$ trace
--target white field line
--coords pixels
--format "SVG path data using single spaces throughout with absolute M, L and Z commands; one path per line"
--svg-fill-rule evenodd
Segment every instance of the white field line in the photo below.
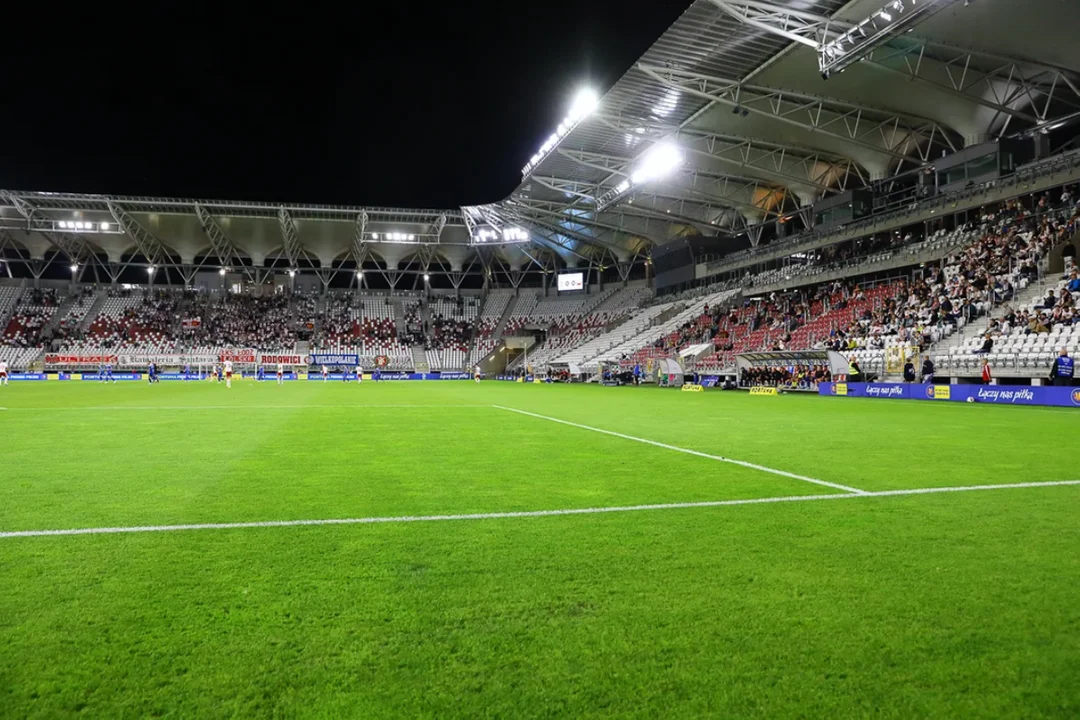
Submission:
M 658 447 L 704 458 L 740 466 L 839 490 L 848 493 L 864 495 L 864 491 L 851 487 L 748 462 L 702 452 L 647 439 L 564 420 L 513 408 L 493 404 L 493 407 L 515 413 L 587 430 Z
M 147 406 L 73 406 L 0 408 L 1 409 L 35 411 L 74 411 L 85 410 L 102 411 L 125 410 L 230 410 L 257 411 L 269 409 L 304 409 L 308 408 L 323 409 L 375 409 L 392 408 L 396 409 L 419 408 L 428 409 L 451 408 L 491 408 L 486 404 L 305 404 L 303 405 L 197 405 L 165 406 L 161 405 Z
M 745 499 L 571 509 L 415 516 L 407 516 L 214 523 L 15 531 L 0 532 L 0 539 L 8 538 L 138 533 L 308 526 L 353 525 L 505 519 L 634 512 L 819 501 L 859 498 L 892 497 L 899 496 L 1080 485 L 1080 480 L 1071 480 L 993 485 L 961 486 L 854 493 L 772 497 Z

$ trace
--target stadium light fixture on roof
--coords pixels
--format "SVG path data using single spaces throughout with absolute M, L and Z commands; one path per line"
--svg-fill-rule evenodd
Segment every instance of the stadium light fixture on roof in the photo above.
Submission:
M 288 272 L 288 276 L 291 278 L 295 278 L 296 274 L 295 270 L 290 269 Z
M 73 263 L 72 265 L 71 263 L 70 269 L 72 273 L 76 273 L 77 272 L 79 267 L 78 264 Z
M 57 222 L 59 229 L 79 231 L 94 231 L 95 225 L 92 221 L 74 220 L 70 221 L 62 220 Z M 100 228 L 102 232 L 108 232 L 110 228 L 109 223 L 101 223 Z
M 910 29 L 923 18 L 956 0 L 889 0 L 881 8 L 833 39 L 822 43 L 818 46 L 819 69 L 823 78 L 828 79 L 831 74 L 842 71 L 894 37 Z
M 598 105 L 600 100 L 596 92 L 588 87 L 581 90 L 575 95 L 567 115 L 560 123 L 555 130 L 521 170 L 523 178 L 527 177 L 536 166 L 586 117 L 593 112 Z
M 219 271 L 219 273 L 221 276 L 225 276 L 227 271 L 226 270 L 225 268 L 221 268 Z

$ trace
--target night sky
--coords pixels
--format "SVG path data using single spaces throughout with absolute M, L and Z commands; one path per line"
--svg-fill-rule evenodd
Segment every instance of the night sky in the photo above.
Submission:
M 689 0 L 547 0 L 543 2 L 385 3 L 350 3 L 348 11 L 310 3 L 253 6 L 244 12 L 215 5 L 165 3 L 140 16 L 96 6 L 78 16 L 67 11 L 9 22 L 0 56 L 7 71 L 0 125 L 0 188 L 401 207 L 451 207 L 500 200 L 518 185 L 521 168 L 563 117 L 574 92 L 584 84 L 605 92 L 689 5 Z

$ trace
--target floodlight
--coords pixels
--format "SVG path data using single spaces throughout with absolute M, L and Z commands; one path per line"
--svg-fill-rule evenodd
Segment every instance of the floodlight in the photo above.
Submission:
M 575 122 L 585 117 L 593 111 L 599 102 L 599 98 L 593 89 L 584 88 L 578 92 L 573 101 L 568 117 L 571 122 Z
M 358 271 L 357 270 L 356 275 L 358 279 L 362 279 L 364 275 L 363 272 L 364 271 Z
M 892 22 L 892 17 L 889 13 L 884 10 L 882 10 L 879 14 L 881 18 L 888 22 Z
M 104 222 L 100 223 L 100 228 L 102 232 L 108 232 L 110 229 L 110 224 L 107 222 Z
M 290 278 L 294 278 L 296 274 L 296 271 L 294 270 L 289 270 L 288 274 Z
M 72 273 L 76 273 L 77 272 L 79 267 L 78 264 L 73 263 L 72 265 L 71 263 L 70 269 Z
M 676 169 L 683 161 L 683 154 L 675 144 L 665 142 L 656 145 L 645 153 L 631 177 L 633 184 L 640 184 L 666 176 Z
M 225 268 L 221 268 L 219 271 L 219 273 L 221 276 L 225 276 L 226 274 L 226 270 Z
M 149 274 L 153 274 L 155 271 L 155 267 L 152 265 L 147 268 L 148 275 Z
M 67 222 L 65 221 L 59 221 L 59 226 L 62 230 L 67 228 Z
M 429 281 L 430 279 L 430 275 L 426 273 L 425 273 L 423 277 L 423 278 L 425 281 Z
M 378 233 L 373 233 L 371 234 L 372 240 L 378 240 L 379 236 Z
M 410 241 L 414 241 L 415 239 L 415 235 L 413 234 L 409 234 L 408 236 L 408 240 Z

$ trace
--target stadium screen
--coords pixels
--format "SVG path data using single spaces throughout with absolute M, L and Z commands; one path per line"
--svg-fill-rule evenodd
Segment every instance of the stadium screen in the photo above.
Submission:
M 558 281 L 557 288 L 559 292 L 584 290 L 584 273 L 566 273 L 558 275 Z

